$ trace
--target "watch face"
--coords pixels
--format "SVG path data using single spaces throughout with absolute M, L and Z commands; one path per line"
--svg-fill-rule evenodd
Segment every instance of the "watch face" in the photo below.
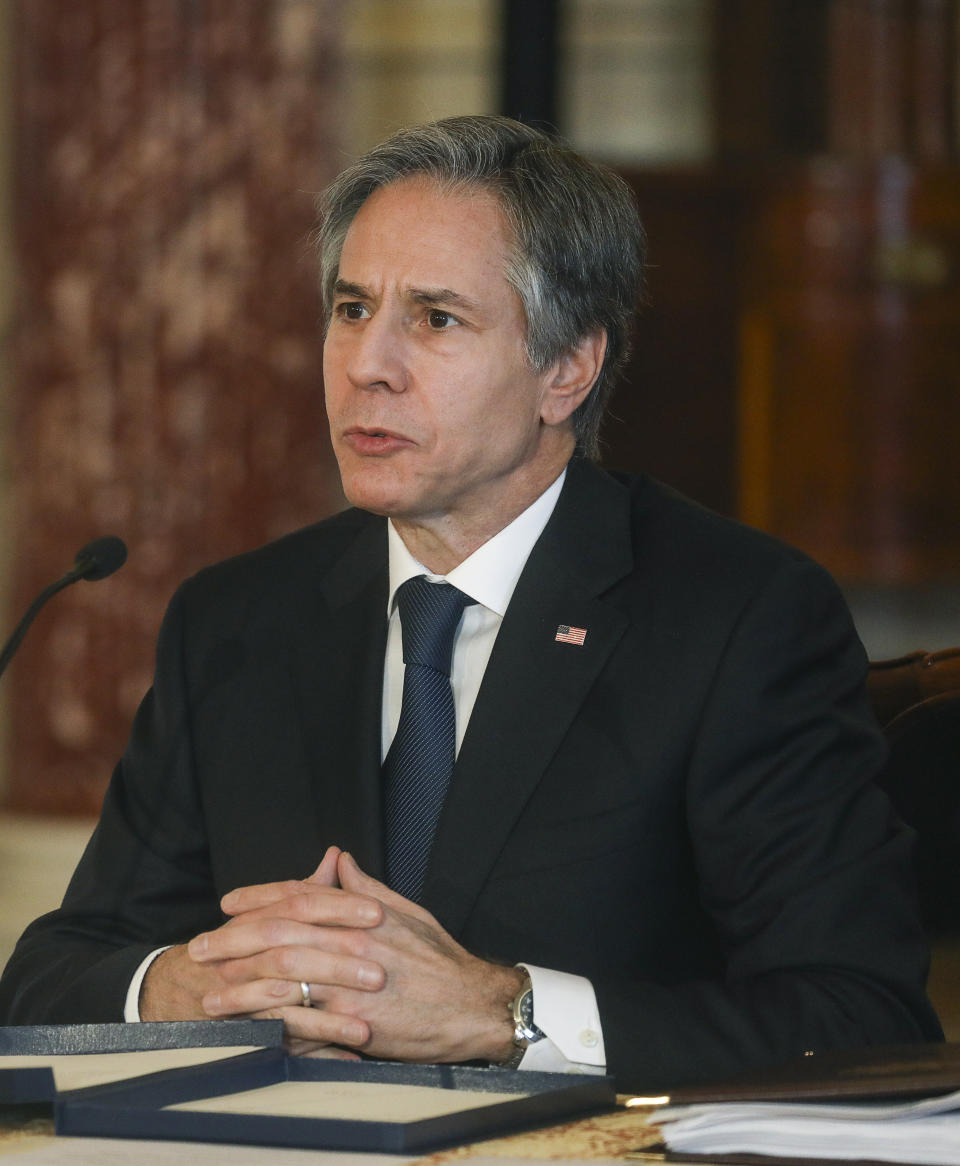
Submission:
M 519 1050 L 524 1050 L 531 1044 L 543 1038 L 544 1034 L 535 1024 L 533 1018 L 533 991 L 532 986 L 527 986 L 513 1002 L 513 1015 L 515 1024 L 514 1037 L 514 1043 Z

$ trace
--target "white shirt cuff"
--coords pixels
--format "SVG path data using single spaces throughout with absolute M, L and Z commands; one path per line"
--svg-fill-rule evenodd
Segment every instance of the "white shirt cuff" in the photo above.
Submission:
M 607 1070 L 603 1035 L 594 990 L 590 981 L 584 977 L 525 964 L 517 964 L 529 974 L 533 988 L 535 1025 L 545 1033 L 545 1038 L 530 1045 L 519 1065 L 519 1069 L 552 1072 L 602 1074 Z
M 139 999 L 141 987 L 147 971 L 155 959 L 172 945 L 167 945 L 152 952 L 144 959 L 138 967 L 129 985 L 125 1000 L 124 1017 L 124 1022 L 140 1022 L 141 1018 L 139 1010 Z

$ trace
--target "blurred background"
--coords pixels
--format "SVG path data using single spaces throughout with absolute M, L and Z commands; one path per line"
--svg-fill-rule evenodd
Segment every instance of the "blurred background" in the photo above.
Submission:
M 463 112 L 500 112 L 557 128 L 586 154 L 613 164 L 634 186 L 650 238 L 650 283 L 631 364 L 604 435 L 607 464 L 651 472 L 705 504 L 786 538 L 825 564 L 842 583 L 871 658 L 960 644 L 960 3 L 956 0 L 350 0 L 0 0 L 0 606 L 5 636 L 35 593 L 70 566 L 77 548 L 103 533 L 123 536 L 131 558 L 120 574 L 95 585 L 81 581 L 43 611 L 1 685 L 0 959 L 28 918 L 58 901 L 151 674 L 153 638 L 176 583 L 201 566 L 329 514 L 343 505 L 323 419 L 317 296 L 310 242 L 314 194 L 348 161 L 400 125 Z

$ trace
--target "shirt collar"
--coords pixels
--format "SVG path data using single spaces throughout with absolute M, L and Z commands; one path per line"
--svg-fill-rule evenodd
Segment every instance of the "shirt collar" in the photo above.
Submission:
M 411 554 L 395 529 L 392 521 L 388 521 L 389 589 L 387 617 L 393 612 L 396 590 L 409 578 L 425 574 L 431 581 L 448 581 L 478 603 L 503 617 L 528 557 L 554 510 L 567 473 L 565 468 L 556 480 L 522 513 L 445 576 L 434 575 Z

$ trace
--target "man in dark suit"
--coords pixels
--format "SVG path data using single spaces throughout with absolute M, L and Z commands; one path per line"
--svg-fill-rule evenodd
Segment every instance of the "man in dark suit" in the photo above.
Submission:
M 940 1029 L 923 993 L 925 954 L 909 884 L 909 841 L 873 781 L 885 753 L 863 700 L 864 656 L 833 583 L 801 554 L 695 507 L 654 482 L 611 477 L 592 465 L 601 413 L 624 346 L 640 280 L 642 236 L 628 190 L 611 174 L 528 128 L 499 118 L 460 118 L 402 132 L 346 170 L 321 206 L 321 262 L 328 321 L 323 373 L 333 444 L 353 511 L 201 573 L 177 592 L 160 635 L 156 676 L 63 907 L 28 929 L 4 975 L 0 1003 L 9 1022 L 281 1015 L 293 1047 L 408 1060 L 465 1060 L 615 1074 L 626 1089 L 726 1075 L 820 1049 L 937 1038 Z M 452 600 L 445 661 L 421 665 L 410 629 L 439 595 Z

